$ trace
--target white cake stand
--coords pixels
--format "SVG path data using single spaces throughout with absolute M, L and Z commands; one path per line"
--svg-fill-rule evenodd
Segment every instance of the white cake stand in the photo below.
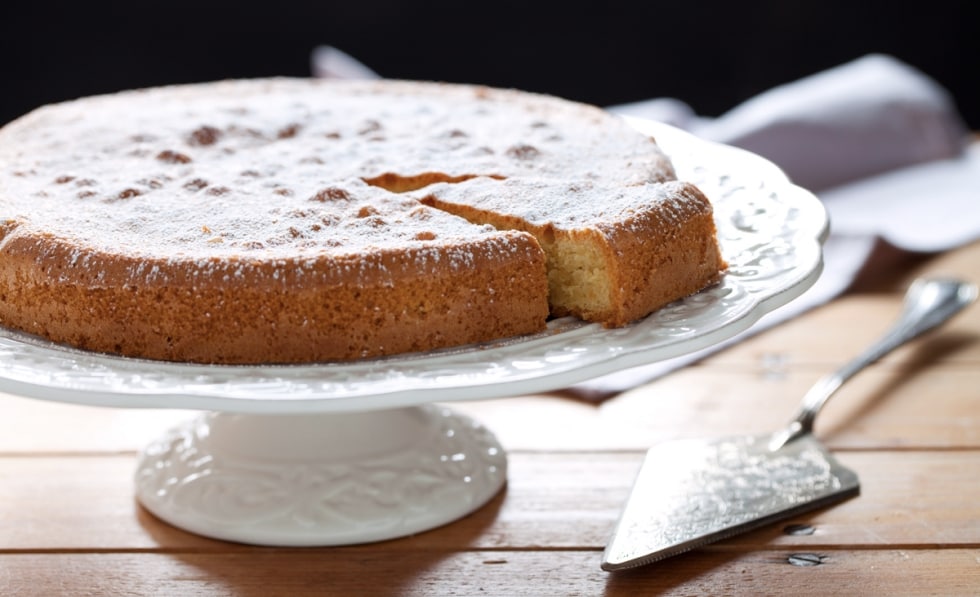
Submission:
M 558 389 L 589 378 L 699 350 L 739 334 L 766 313 L 799 296 L 815 282 L 821 271 L 821 246 L 829 226 L 824 209 L 814 196 L 790 183 L 775 166 L 751 153 L 702 141 L 666 125 L 634 120 L 634 125 L 653 134 L 671 156 L 681 178 L 697 182 L 713 201 L 722 249 L 731 266 L 721 283 L 624 328 L 610 330 L 569 319 L 554 320 L 545 333 L 490 344 L 346 364 L 247 367 L 188 365 L 113 357 L 65 348 L 15 332 L 0 330 L 0 390 L 40 399 L 115 407 L 172 408 L 208 411 L 148 445 L 140 455 L 136 475 L 136 496 L 147 509 L 171 524 L 205 536 L 253 544 L 287 546 L 357 544 L 408 535 L 449 523 L 481 507 L 500 490 L 506 479 L 506 454 L 491 432 L 477 422 L 434 403 L 503 397 Z

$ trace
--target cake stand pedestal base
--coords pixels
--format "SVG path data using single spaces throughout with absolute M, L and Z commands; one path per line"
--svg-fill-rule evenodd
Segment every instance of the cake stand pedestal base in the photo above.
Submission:
M 175 428 L 144 449 L 139 458 L 136 476 L 137 499 L 153 514 L 176 527 L 208 537 L 251 544 L 277 546 L 317 546 L 358 544 L 395 538 L 431 529 L 464 517 L 489 501 L 502 488 L 506 478 L 506 454 L 491 432 L 468 417 L 441 406 L 427 405 L 397 409 L 350 413 L 284 415 L 208 413 Z

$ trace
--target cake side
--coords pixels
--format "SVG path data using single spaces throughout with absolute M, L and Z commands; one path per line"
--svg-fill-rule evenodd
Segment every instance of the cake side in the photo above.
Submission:
M 718 280 L 726 265 L 718 247 L 711 203 L 694 185 L 678 181 L 610 188 L 587 183 L 562 184 L 545 180 L 497 180 L 482 178 L 455 185 L 436 185 L 420 192 L 420 201 L 473 222 L 533 233 L 547 255 L 550 303 L 552 316 L 572 315 L 610 327 L 619 327 L 644 316 L 674 300 L 688 296 Z
M 548 285 L 552 285 L 553 314 L 575 313 L 614 326 L 641 315 L 624 289 L 636 285 L 650 248 L 631 243 L 628 231 L 616 231 L 643 202 L 623 202 L 624 188 L 656 188 L 676 175 L 657 143 L 599 108 L 530 93 L 473 86 L 400 81 L 341 82 L 298 79 L 262 79 L 155 88 L 89 98 L 43 107 L 0 129 L 0 323 L 85 349 L 166 360 L 225 363 L 308 362 L 387 355 L 485 341 L 541 331 L 549 314 Z M 446 206 L 418 199 L 431 189 L 506 196 L 494 219 L 466 221 Z M 515 215 L 507 210 L 517 204 L 532 211 Z M 619 206 L 611 210 L 581 209 L 588 205 Z
M 173 261 L 161 262 L 83 250 L 55 239 L 11 232 L 0 247 L 0 323 L 78 348 L 127 356 L 187 362 L 250 364 L 345 360 L 443 348 L 542 331 L 548 314 L 543 253 L 530 235 L 496 233 L 484 239 L 405 250 L 388 249 L 346 257 L 252 261 L 225 259 L 213 263 L 204 277 L 201 263 Z M 73 259 L 87 263 L 86 268 L 65 268 Z M 155 272 L 134 283 L 133 271 Z
M 727 266 L 718 244 L 712 205 L 707 197 L 694 185 L 684 182 L 667 182 L 653 194 L 657 198 L 647 209 L 637 211 L 618 224 L 601 223 L 596 227 L 603 238 L 602 246 L 607 251 L 613 298 L 610 311 L 597 318 L 607 326 L 617 327 L 645 316 L 672 302 L 690 296 L 719 281 Z M 633 187 L 628 190 L 647 195 L 651 189 Z
M 530 236 L 501 233 L 434 210 L 361 179 L 380 171 L 416 172 L 412 155 L 436 164 L 445 159 L 445 135 L 424 128 L 445 119 L 454 97 L 476 97 L 477 90 L 438 85 L 388 84 L 327 84 L 314 81 L 277 79 L 218 83 L 125 92 L 41 108 L 0 131 L 0 215 L 9 221 L 0 254 L 0 323 L 80 348 L 155 359 L 224 363 L 303 362 L 350 359 L 440 348 L 537 332 L 544 328 L 548 313 L 542 251 Z

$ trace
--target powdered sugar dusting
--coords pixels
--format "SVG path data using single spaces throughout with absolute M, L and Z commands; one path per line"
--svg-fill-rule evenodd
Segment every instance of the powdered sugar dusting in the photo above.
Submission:
M 436 185 L 419 192 L 423 196 L 433 196 L 446 203 L 470 206 L 493 214 L 514 217 L 532 225 L 570 231 L 609 226 L 629 229 L 634 216 L 654 212 L 667 224 L 679 225 L 705 206 L 689 183 L 677 181 L 612 186 L 591 181 L 561 182 L 545 179 L 517 178 L 501 181 L 474 179 L 453 185 L 443 184 Z
M 469 87 L 389 83 L 330 83 L 300 80 L 263 80 L 131 92 L 46 107 L 6 127 L 0 134 L 0 201 L 6 218 L 81 248 L 70 260 L 80 267 L 98 267 L 93 254 L 123 253 L 146 260 L 128 273 L 135 279 L 158 280 L 172 263 L 193 263 L 195 275 L 234 279 L 256 264 L 291 264 L 290 276 L 301 276 L 317 259 L 338 258 L 338 267 L 383 272 L 387 262 L 354 257 L 391 250 L 409 250 L 420 268 L 439 259 L 461 268 L 473 263 L 473 242 L 490 238 L 501 253 L 518 249 L 514 234 L 497 232 L 423 206 L 410 195 L 398 195 L 362 182 L 389 173 L 409 176 L 437 172 L 449 177 L 493 176 L 496 180 L 528 177 L 582 181 L 581 190 L 601 181 L 613 162 L 619 182 L 639 185 L 674 177 L 669 164 L 653 142 L 599 110 L 551 98 Z M 594 219 L 583 203 L 572 193 L 560 209 L 568 221 Z M 553 182 L 524 186 L 524 194 L 554 195 Z M 603 195 L 612 215 L 618 199 Z

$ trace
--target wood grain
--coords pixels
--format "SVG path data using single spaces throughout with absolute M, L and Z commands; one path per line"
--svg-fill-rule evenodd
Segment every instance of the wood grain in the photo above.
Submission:
M 418 551 L 393 553 L 369 548 L 345 548 L 326 553 L 319 550 L 270 550 L 246 556 L 241 554 L 157 553 L 42 554 L 0 555 L 0 593 L 7 595 L 50 597 L 89 595 L 153 595 L 190 597 L 412 596 L 537 596 L 738 595 L 767 596 L 887 595 L 891 597 L 934 595 L 970 595 L 976 592 L 977 551 L 972 549 L 940 549 L 824 550 L 813 555 L 782 550 L 743 552 L 719 549 L 679 556 L 659 566 L 610 575 L 597 569 L 598 553 L 589 551 Z M 799 560 L 816 559 L 817 565 L 802 566 L 789 563 L 794 556 Z
M 781 524 L 730 540 L 726 543 L 755 549 L 777 545 L 801 549 L 818 547 L 888 545 L 915 546 L 967 546 L 980 544 L 980 520 L 976 498 L 980 495 L 980 451 L 972 450 L 905 452 L 896 460 L 890 452 L 847 452 L 839 454 L 841 462 L 857 471 L 863 485 L 860 498 L 786 522 L 811 525 L 816 531 L 813 535 L 785 535 Z M 641 453 L 517 453 L 510 454 L 508 486 L 490 504 L 459 522 L 413 537 L 385 542 L 385 550 L 500 548 L 601 549 L 609 538 L 642 459 Z M 217 551 L 246 548 L 229 543 L 209 540 L 172 528 L 141 509 L 133 498 L 132 457 L 29 457 L 0 459 L 0 501 L 7 511 L 19 514 L 4 521 L 0 550 L 113 550 L 146 549 Z
M 410 537 L 361 546 L 300 549 L 261 548 L 207 539 L 172 527 L 144 511 L 133 498 L 136 452 L 169 427 L 197 413 L 187 411 L 110 409 L 52 403 L 0 394 L 0 596 L 121 595 L 369 595 L 977 595 L 980 588 L 980 308 L 973 307 L 936 332 L 888 356 L 842 388 L 818 419 L 817 433 L 862 480 L 858 497 L 637 570 L 609 575 L 599 569 L 600 558 L 647 447 L 671 439 L 774 431 L 788 422 L 805 390 L 818 378 L 856 354 L 887 327 L 901 308 L 903 287 L 916 275 L 944 273 L 980 280 L 980 243 L 938 257 L 906 259 L 902 269 L 871 276 L 855 292 L 699 363 L 605 401 L 592 403 L 561 392 L 487 401 L 453 403 L 450 407 L 475 417 L 493 430 L 509 453 L 508 486 L 486 506 L 460 521 Z

